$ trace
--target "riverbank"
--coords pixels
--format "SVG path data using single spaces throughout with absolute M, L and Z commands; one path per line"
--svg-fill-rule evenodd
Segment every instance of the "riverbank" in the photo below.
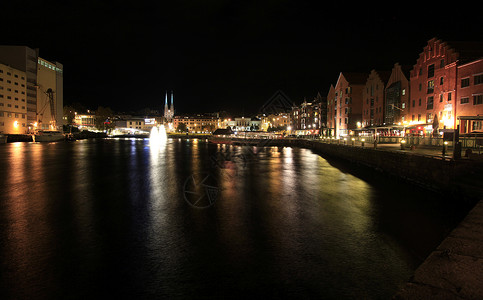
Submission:
M 407 149 L 401 150 L 400 145 L 378 145 L 376 149 L 373 145 L 347 144 L 332 142 L 326 142 L 318 140 L 294 139 L 241 139 L 233 138 L 228 142 L 235 145 L 257 146 L 302 147 L 310 149 L 323 156 L 344 160 L 354 164 L 366 166 L 377 171 L 442 194 L 451 195 L 459 201 L 468 201 L 474 204 L 483 197 L 483 188 L 480 183 L 480 178 L 483 178 L 483 160 L 467 158 L 455 159 L 448 155 L 443 155 L 441 149 L 424 147 L 411 150 Z M 445 154 L 451 154 L 450 150 Z
M 400 290 L 393 299 L 483 299 L 483 285 L 482 281 L 483 275 L 483 201 L 480 201 L 470 212 L 467 216 L 443 241 L 416 270 L 414 274 L 405 287 Z
M 332 141 L 285 139 L 267 141 L 261 140 L 232 140 L 232 144 L 267 146 L 291 146 L 307 148 L 323 156 L 347 161 L 353 164 L 365 166 L 391 176 L 398 178 L 434 191 L 443 195 L 451 195 L 454 200 L 461 201 L 463 205 L 472 205 L 476 204 L 466 217 L 442 242 L 425 260 L 416 270 L 405 286 L 395 295 L 393 299 L 483 299 L 483 285 L 481 281 L 483 274 L 483 202 L 483 189 L 480 182 L 483 177 L 483 162 L 480 157 L 471 155 L 455 160 L 440 148 L 430 147 L 403 149 L 398 145 L 379 145 L 349 144 Z

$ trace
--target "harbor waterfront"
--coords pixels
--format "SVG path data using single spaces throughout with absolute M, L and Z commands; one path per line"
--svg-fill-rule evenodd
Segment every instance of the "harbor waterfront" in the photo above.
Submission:
M 122 295 L 134 298 L 243 298 L 257 296 L 268 298 L 389 298 L 404 286 L 416 269 L 466 215 L 470 207 L 434 192 L 385 175 L 364 166 L 319 155 L 306 147 L 265 144 L 263 147 L 209 143 L 206 139 L 171 138 L 160 144 L 151 144 L 148 139 L 98 139 L 51 143 L 8 143 L 0 146 L 1 187 L 0 204 L 0 251 L 2 259 L 0 282 L 1 299 L 24 299 L 79 298 Z M 194 174 L 208 174 L 214 178 L 211 204 L 204 209 L 189 204 L 186 197 L 192 190 L 187 184 Z

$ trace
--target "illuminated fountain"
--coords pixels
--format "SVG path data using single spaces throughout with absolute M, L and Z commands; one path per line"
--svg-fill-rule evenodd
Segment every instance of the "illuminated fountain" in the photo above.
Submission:
M 149 139 L 150 139 L 150 144 L 153 145 L 158 145 L 166 142 L 167 140 L 167 136 L 166 131 L 164 125 L 160 125 L 152 128 Z

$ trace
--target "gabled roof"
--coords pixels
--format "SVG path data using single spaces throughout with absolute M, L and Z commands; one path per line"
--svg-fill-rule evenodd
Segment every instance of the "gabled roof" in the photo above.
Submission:
M 365 84 L 369 75 L 368 73 L 350 72 L 342 72 L 339 74 L 341 75 L 351 84 Z M 340 76 L 339 75 L 339 80 L 340 78 Z
M 392 71 L 383 71 L 375 70 L 375 71 L 379 76 L 381 80 L 384 84 L 385 85 L 386 85 L 391 75 Z

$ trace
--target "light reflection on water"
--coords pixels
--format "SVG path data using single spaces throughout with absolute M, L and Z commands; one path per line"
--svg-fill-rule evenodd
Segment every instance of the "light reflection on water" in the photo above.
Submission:
M 259 148 L 209 144 L 202 140 L 169 140 L 161 145 L 150 145 L 147 140 L 106 140 L 77 141 L 72 143 L 17 143 L 0 145 L 0 252 L 2 259 L 0 278 L 0 298 L 78 298 L 121 295 L 136 298 L 167 297 L 171 298 L 240 297 L 262 296 L 268 298 L 286 297 L 347 298 L 389 298 L 409 277 L 416 266 L 460 219 L 465 212 L 436 202 L 429 193 L 388 180 L 369 171 L 353 171 L 356 167 L 326 160 L 307 149 L 280 147 Z M 211 174 L 219 185 L 217 201 L 208 209 L 196 209 L 187 204 L 183 195 L 183 184 L 190 175 L 199 171 Z

